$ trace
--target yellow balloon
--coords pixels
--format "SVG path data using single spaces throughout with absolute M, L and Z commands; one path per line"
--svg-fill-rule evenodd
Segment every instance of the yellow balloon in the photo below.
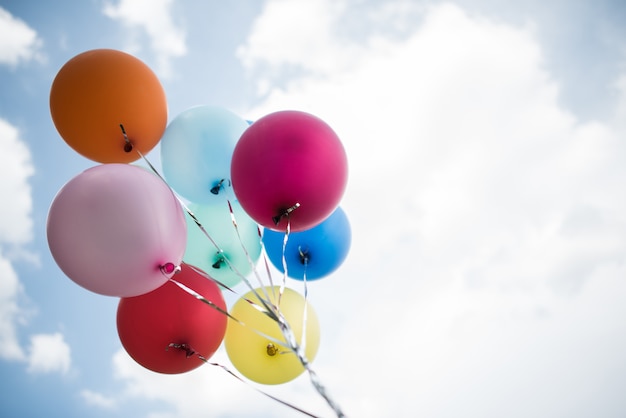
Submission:
M 250 291 L 235 303 L 231 309 L 230 314 L 244 325 L 230 318 L 224 340 L 226 350 L 230 360 L 236 369 L 247 378 L 258 383 L 271 385 L 285 383 L 298 377 L 305 369 L 301 362 L 293 351 L 289 349 L 278 323 L 250 304 L 246 299 L 253 301 L 257 306 L 262 306 L 254 292 Z M 280 300 L 280 310 L 292 329 L 298 344 L 302 344 L 303 323 L 305 300 L 300 294 L 286 287 Z M 312 362 L 318 350 L 320 329 L 317 316 L 311 305 L 307 301 L 307 314 L 305 352 L 308 361 Z M 278 300 L 279 286 L 269 287 L 264 287 L 273 305 Z M 285 344 L 284 347 L 254 331 L 255 330 Z M 266 298 L 263 288 L 255 289 L 262 298 Z

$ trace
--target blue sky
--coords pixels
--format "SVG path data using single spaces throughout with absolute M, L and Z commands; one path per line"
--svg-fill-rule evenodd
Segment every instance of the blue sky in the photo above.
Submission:
M 105 47 L 128 51 L 147 63 L 159 76 L 167 96 L 170 118 L 197 104 L 219 105 L 252 120 L 277 110 L 298 109 L 318 115 L 335 129 L 349 154 L 350 178 L 342 204 L 352 225 L 353 243 L 345 264 L 329 277 L 310 284 L 309 299 L 320 317 L 322 341 L 314 369 L 348 416 L 499 417 L 623 417 L 626 413 L 626 304 L 622 303 L 626 288 L 626 122 L 626 7 L 619 1 L 528 1 L 518 4 L 484 0 L 435 1 L 299 0 L 235 1 L 132 0 L 39 2 L 0 0 L 0 210 L 0 284 L 0 412 L 1 416 L 291 417 L 299 414 L 259 394 L 254 389 L 210 365 L 180 376 L 161 376 L 138 367 L 122 350 L 115 327 L 116 299 L 89 293 L 65 277 L 50 256 L 44 232 L 49 204 L 63 184 L 94 163 L 74 153 L 56 133 L 47 105 L 50 86 L 59 68 L 78 52 Z M 304 376 L 285 385 L 259 388 L 327 418 L 333 415 Z M 229 367 L 228 357 L 220 349 L 214 360 Z M 157 148 L 147 157 L 159 165 Z M 287 283 L 300 291 L 300 282 Z

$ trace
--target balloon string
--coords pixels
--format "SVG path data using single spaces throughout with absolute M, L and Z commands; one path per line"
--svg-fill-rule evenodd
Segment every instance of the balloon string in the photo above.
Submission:
M 235 317 L 227 311 L 223 309 L 211 301 L 207 299 L 192 289 L 182 283 L 170 278 L 169 281 L 175 284 L 181 289 L 198 300 L 208 305 L 212 308 L 216 310 L 220 313 L 226 316 L 240 325 L 248 328 L 262 337 L 267 339 L 275 343 L 284 347 L 288 348 L 285 343 L 254 328 L 248 326 L 242 321 Z M 244 299 L 253 305 L 258 311 L 264 312 L 262 307 L 258 306 L 248 299 Z
M 136 151 L 149 167 L 163 182 L 177 199 L 180 204 L 185 211 L 218 251 L 218 253 L 223 253 L 223 251 L 214 239 L 210 235 L 196 216 L 178 196 L 164 178 L 152 164 L 143 154 L 140 150 L 136 149 Z M 265 307 L 267 311 L 263 312 L 275 321 L 276 319 L 274 312 L 276 308 L 272 306 L 264 286 L 261 286 L 266 297 L 265 298 L 261 297 L 256 289 L 249 281 L 230 261 L 227 257 L 222 257 L 223 260 L 228 266 L 248 287 Z M 261 278 L 256 271 L 256 269 L 253 269 L 260 283 L 262 284 Z M 223 287 L 227 287 L 216 279 L 212 279 L 217 283 Z M 123 134 L 126 135 L 123 126 L 120 124 Z M 231 210 L 231 216 L 234 216 Z M 234 224 L 236 228 L 236 222 Z
M 273 309 L 266 309 L 263 307 L 258 305 L 253 301 L 240 295 L 239 293 L 222 283 L 210 276 L 205 272 L 190 265 L 186 264 L 185 266 L 190 268 L 203 277 L 214 282 L 226 290 L 236 295 L 250 304 L 253 308 L 275 320 L 275 316 L 272 313 Z M 234 317 L 229 313 L 223 310 L 216 305 L 206 299 L 201 295 L 187 286 L 169 277 L 168 280 L 173 282 L 179 287 L 197 299 L 215 308 L 219 311 L 235 321 L 241 325 L 246 326 L 243 322 Z M 269 339 L 273 339 L 273 338 L 257 330 L 251 328 L 253 331 L 262 336 Z M 275 341 L 284 346 L 285 344 L 275 340 Z
M 265 295 L 265 299 L 261 296 L 248 280 L 230 261 L 227 257 L 221 257 L 228 266 L 247 286 L 265 307 L 267 310 L 266 314 L 276 321 L 277 319 L 275 312 L 277 308 L 271 304 L 270 299 L 259 275 L 244 245 L 238 230 L 231 204 L 227 199 L 229 206 L 232 220 L 241 244 L 244 248 L 252 265 L 255 274 Z M 218 251 L 219 253 L 223 253 L 223 250 L 209 234 L 193 212 L 189 209 L 150 161 L 146 157 L 139 149 L 135 149 L 136 152 L 155 174 L 167 187 L 180 204 L 185 211 Z M 119 124 L 125 140 L 132 150 L 132 145 L 125 131 L 123 124 Z M 281 216 L 289 216 L 289 213 L 299 207 L 299 203 L 296 204 L 283 213 Z M 220 285 L 225 288 L 228 287 L 214 278 L 210 278 Z
M 344 418 L 345 415 L 338 404 L 333 400 L 319 378 L 316 372 L 312 368 L 302 348 L 298 343 L 290 326 L 284 319 L 279 322 L 280 327 L 283 334 L 292 351 L 296 354 L 303 367 L 307 370 L 312 384 L 317 391 L 323 398 L 335 413 L 338 418 Z
M 292 329 L 280 311 L 265 311 L 259 306 L 249 299 L 244 299 L 254 307 L 260 311 L 265 313 L 277 322 L 285 340 L 285 342 L 279 340 L 251 327 L 247 327 L 262 337 L 267 339 L 272 342 L 289 349 L 297 356 L 300 362 L 307 371 L 313 386 L 317 391 L 326 401 L 336 414 L 338 418 L 343 418 L 345 415 L 339 406 L 330 396 L 317 375 L 311 366 L 304 352 L 303 346 L 299 345 L 296 339 Z M 210 306 L 246 328 L 246 324 L 190 288 L 179 282 L 170 278 L 169 280 L 198 300 Z M 240 378 L 229 371 L 228 372 L 240 380 Z M 310 416 L 315 416 L 303 411 L 302 412 Z M 277 399 L 277 401 L 286 404 L 285 402 Z M 298 407 L 293 409 L 301 411 Z M 202 360 L 208 363 L 205 358 Z M 208 364 L 218 365 L 213 363 Z
M 287 217 L 287 223 L 283 239 L 282 248 L 281 259 L 283 270 L 283 274 L 279 297 L 279 307 L 280 305 L 280 299 L 283 295 L 286 284 L 286 280 L 288 276 L 288 265 L 286 257 L 288 243 L 291 231 L 291 223 L 288 214 Z M 308 293 L 306 283 L 306 264 L 305 257 L 300 247 L 299 248 L 300 256 L 305 265 L 304 288 L 304 300 L 303 325 L 301 335 L 301 348 L 303 352 L 306 352 L 306 329 L 308 310 L 308 306 L 307 297 Z M 306 260 L 309 260 L 307 255 Z
M 225 366 L 218 363 L 208 361 L 208 359 L 196 352 L 193 348 L 186 344 L 170 343 L 167 349 L 172 348 L 180 349 L 185 351 L 188 358 L 194 355 L 206 364 L 220 368 L 236 379 L 257 391 L 259 393 L 292 409 L 305 415 L 314 418 L 319 418 L 319 416 L 305 410 L 292 404 L 263 391 L 256 387 L 248 383 Z
M 311 366 L 306 356 L 305 350 L 306 344 L 306 333 L 308 310 L 308 292 L 306 280 L 306 270 L 308 263 L 308 254 L 299 247 L 300 257 L 305 267 L 303 279 L 304 287 L 304 302 L 303 323 L 301 339 L 301 344 L 298 344 L 292 329 L 280 312 L 278 324 L 285 339 L 291 349 L 297 356 L 300 362 L 307 371 L 312 384 L 317 391 L 325 400 L 339 418 L 346 417 L 338 404 L 331 398 L 328 392 Z M 288 274 L 286 258 L 286 249 L 288 242 L 291 228 L 289 216 L 289 212 L 284 215 L 288 218 L 284 236 L 282 250 L 282 261 L 284 273 L 280 296 L 282 296 L 286 280 Z
M 291 229 L 291 222 L 288 212 L 287 214 L 287 223 L 283 240 L 282 249 L 282 257 L 283 275 L 279 293 L 278 304 L 280 307 L 280 302 L 286 286 L 286 279 L 288 275 L 288 268 L 285 255 Z
M 262 290 L 267 301 L 269 302 L 270 298 L 264 285 L 262 279 L 257 270 L 255 263 L 250 254 L 244 243 L 240 233 L 234 212 L 231 204 L 230 199 L 226 199 L 228 206 L 231 219 L 234 228 L 239 242 L 243 251 L 252 270 L 254 274 L 257 279 L 259 286 Z M 245 280 L 246 283 L 250 289 L 254 291 L 255 289 Z
M 273 290 L 274 285 L 272 276 L 267 255 L 264 244 L 262 239 L 262 235 L 261 228 L 257 227 L 258 236 L 261 244 L 263 257 L 265 268 L 269 283 Z M 273 291 L 273 296 L 275 297 L 276 296 Z
M 238 271 L 226 257 L 223 258 L 226 263 L 244 282 L 263 305 L 264 309 L 248 299 L 244 300 L 276 322 L 281 330 L 287 344 L 291 351 L 296 354 L 301 363 L 308 373 L 312 384 L 319 394 L 323 397 L 339 418 L 346 417 L 340 407 L 330 396 L 311 366 L 302 348 L 298 343 L 291 328 L 278 307 L 270 302 L 269 297 L 265 299 L 261 297 L 245 276 Z M 146 157 L 138 149 L 134 149 L 155 174 L 162 180 L 184 209 L 204 234 L 219 251 L 224 252 L 213 239 L 195 216 Z M 288 236 L 290 229 L 289 213 L 301 206 L 297 203 L 275 219 L 276 225 L 282 217 L 287 217 L 286 236 Z M 184 290 L 210 306 L 214 305 L 196 292 L 172 279 L 168 278 Z M 132 150 L 132 144 L 129 140 L 122 124 L 120 124 L 125 139 Z M 263 336 L 284 347 L 284 343 L 268 336 Z M 280 288 L 279 302 L 285 287 L 285 278 Z M 210 278 L 224 288 L 230 289 L 218 280 Z M 315 417 L 315 415 L 300 411 L 310 416 Z M 221 310 L 230 317 L 232 317 L 229 313 Z M 279 402 L 288 405 L 283 401 L 275 399 Z M 236 322 L 241 323 L 238 319 L 233 318 Z M 258 333 L 261 331 L 249 328 Z
M 305 252 L 302 251 L 300 247 L 299 248 L 300 256 L 304 265 L 303 277 L 304 299 L 304 309 L 303 313 L 302 330 L 301 343 L 304 352 L 306 349 L 306 343 L 308 312 L 308 291 L 306 275 L 308 264 L 308 257 Z
M 253 332 L 275 343 L 288 349 L 295 354 L 308 373 L 312 384 L 319 394 L 324 398 L 327 403 L 336 414 L 337 418 L 343 418 L 345 415 L 338 404 L 332 399 L 316 373 L 312 368 L 305 354 L 307 317 L 308 305 L 308 290 L 306 284 L 306 267 L 308 263 L 308 256 L 305 259 L 305 272 L 304 276 L 305 290 L 305 303 L 303 321 L 303 325 L 302 344 L 298 344 L 292 329 L 284 317 L 279 308 L 268 301 L 263 300 L 256 292 L 255 295 L 262 303 L 263 307 L 258 305 L 250 299 L 242 298 L 253 307 L 259 311 L 265 314 L 277 323 L 286 342 L 284 342 L 263 333 L 255 328 L 249 327 Z M 196 292 L 184 285 L 172 279 L 168 279 L 197 299 L 214 307 L 219 308 L 214 304 Z M 218 310 L 242 326 L 246 326 L 246 324 L 220 308 Z M 210 279 L 216 281 L 201 270 L 193 268 L 195 271 Z M 221 286 L 236 294 L 238 293 L 224 285 Z M 285 232 L 289 233 L 289 224 Z
M 317 375 L 311 367 L 309 362 L 305 354 L 307 317 L 308 305 L 308 289 L 306 283 L 306 267 L 308 263 L 308 257 L 305 253 L 301 252 L 305 266 L 304 285 L 305 309 L 303 317 L 303 333 L 302 338 L 303 344 L 299 345 L 293 333 L 292 329 L 284 317 L 279 307 L 281 298 L 285 288 L 287 273 L 285 254 L 291 227 L 288 213 L 285 237 L 283 243 L 283 265 L 285 272 L 280 289 L 278 306 L 271 304 L 266 292 L 267 301 L 261 297 L 244 276 L 243 279 L 258 300 L 262 303 L 263 307 L 259 306 L 250 299 L 244 298 L 251 306 L 268 316 L 278 324 L 285 339 L 285 343 L 272 337 L 268 336 L 253 328 L 249 328 L 256 333 L 282 346 L 290 349 L 298 358 L 300 362 L 307 371 L 313 386 L 317 391 L 326 401 L 336 414 L 338 418 L 343 418 L 345 415 L 339 406 L 330 396 Z M 235 321 L 245 326 L 245 324 L 237 319 L 228 314 Z M 266 267 L 271 281 L 269 266 L 266 259 Z M 233 290 L 224 285 L 222 286 L 237 294 Z M 241 238 L 238 233 L 240 241 L 243 245 Z M 229 204 L 233 218 L 232 208 Z M 236 221 L 232 224 L 236 227 Z M 255 267 L 255 274 L 258 274 Z M 261 287 L 264 291 L 266 287 Z M 200 300 L 204 299 L 200 295 Z

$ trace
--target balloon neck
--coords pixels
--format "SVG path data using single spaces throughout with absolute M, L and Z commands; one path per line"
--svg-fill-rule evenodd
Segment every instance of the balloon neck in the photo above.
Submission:
M 266 351 L 268 355 L 273 357 L 274 356 L 279 353 L 279 349 L 272 343 L 269 343 L 266 348 Z
M 181 267 L 174 264 L 170 262 L 169 262 L 160 266 L 160 268 L 161 272 L 165 275 L 170 275 L 178 273 L 181 271 Z
M 226 182 L 229 187 L 230 185 L 230 181 L 226 179 L 222 179 L 214 185 L 210 190 L 211 193 L 215 195 L 218 195 L 220 191 L 223 187 L 224 183 Z
M 302 265 L 307 265 L 310 259 L 310 255 L 309 254 L 308 249 L 304 249 L 300 246 L 298 247 L 299 257 L 300 261 Z
M 295 205 L 291 206 L 291 207 L 280 211 L 276 216 L 272 217 L 272 219 L 275 225 L 278 225 L 282 218 L 286 217 L 288 218 L 293 211 L 300 207 L 300 203 L 296 203 Z
M 123 148 L 126 153 L 128 153 L 132 151 L 133 150 L 133 146 L 129 139 L 124 127 L 123 124 L 120 123 L 119 127 L 120 126 L 125 143 Z
M 219 269 L 221 268 L 224 263 L 225 265 L 225 259 L 222 257 L 221 257 L 211 265 L 215 269 Z
M 196 354 L 196 351 L 189 345 L 185 343 L 170 343 L 166 349 L 167 351 L 171 348 L 179 349 L 180 350 L 185 351 L 186 355 L 186 358 L 189 358 Z

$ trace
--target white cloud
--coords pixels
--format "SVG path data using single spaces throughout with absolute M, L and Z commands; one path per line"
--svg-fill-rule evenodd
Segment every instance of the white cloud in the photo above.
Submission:
M 108 409 L 112 409 L 117 406 L 117 402 L 114 398 L 108 397 L 100 393 L 96 392 L 86 389 L 85 389 L 80 392 L 80 395 L 87 404 L 101 408 Z
M 14 67 L 23 62 L 34 60 L 38 60 L 42 58 L 40 50 L 43 44 L 42 40 L 38 37 L 37 32 L 21 20 L 15 17 L 4 8 L 0 7 L 0 63 Z
M 184 56 L 187 52 L 184 30 L 173 21 L 171 10 L 172 0 L 120 0 L 117 5 L 106 3 L 103 10 L 104 14 L 113 19 L 118 20 L 130 30 L 127 47 L 131 53 L 138 53 L 142 48 L 137 37 L 144 32 L 149 38 L 150 48 L 156 56 L 157 62 L 156 72 L 161 76 L 167 78 L 172 76 L 171 59 Z
M 17 335 L 16 325 L 23 319 L 23 312 L 18 305 L 18 298 L 22 291 L 22 288 L 17 275 L 10 261 L 5 258 L 0 252 L 0 357 L 6 360 L 25 360 L 25 354 L 19 343 Z
M 57 332 L 53 334 L 36 334 L 31 336 L 31 344 L 29 350 L 28 367 L 28 371 L 32 373 L 44 373 L 59 372 L 66 375 L 69 371 L 71 366 L 71 351 L 69 345 L 66 343 L 62 334 Z
M 423 13 L 419 24 L 401 36 L 385 37 L 381 31 L 352 44 L 336 36 L 336 23 L 351 11 L 334 2 L 298 3 L 305 14 L 278 0 L 268 2 L 239 56 L 264 86 L 265 99 L 258 107 L 238 112 L 254 118 L 281 109 L 301 109 L 322 117 L 339 133 L 350 157 L 350 181 L 342 204 L 352 223 L 353 245 L 345 264 L 332 276 L 309 286 L 309 295 L 322 320 L 322 346 L 315 367 L 348 416 L 372 417 L 416 415 L 434 417 L 473 416 L 620 416 L 625 411 L 621 391 L 625 381 L 626 307 L 621 300 L 625 288 L 626 206 L 623 130 L 608 119 L 583 123 L 559 103 L 559 84 L 545 71 L 541 48 L 529 27 L 515 27 L 469 14 L 452 5 L 439 5 L 412 13 Z M 188 380 L 151 380 L 117 357 L 117 370 L 132 397 L 166 399 L 178 415 L 186 415 L 195 404 L 205 406 L 205 393 L 216 393 L 220 409 L 234 396 L 227 388 L 194 375 Z M 305 407 L 319 400 L 311 391 L 302 400 L 288 383 L 282 390 L 288 400 L 301 399 Z M 289 66 L 306 70 L 287 81 L 275 79 L 274 70 Z M 257 403 L 236 402 L 238 417 Z M 291 43 L 292 27 L 304 28 L 294 37 L 304 48 Z M 292 416 L 275 405 L 272 416 Z M 186 395 L 167 385 L 192 387 Z M 294 387 L 307 387 L 307 380 L 299 380 Z M 293 20 L 282 26 L 287 11 Z
M 17 274 L 12 264 L 15 255 L 21 253 L 20 246 L 32 241 L 33 231 L 33 221 L 31 215 L 33 204 L 29 179 L 34 173 L 30 152 L 19 136 L 19 131 L 8 122 L 0 118 L 0 177 L 4 179 L 0 184 L 0 195 L 9 197 L 11 204 L 0 205 L 0 263 L 2 267 L 0 271 L 0 339 L 1 343 L 0 356 L 9 360 L 25 360 L 25 355 L 18 341 L 16 326 L 25 319 L 25 311 L 18 305 L 18 300 L 23 291 Z
M 4 180 L 0 183 L 0 195 L 10 197 L 11 205 L 1 205 L 0 212 L 0 244 L 23 244 L 28 242 L 32 239 L 33 231 L 33 222 L 31 218 L 33 204 L 32 200 L 31 187 L 28 180 L 34 173 L 34 168 L 29 150 L 24 141 L 20 138 L 18 129 L 5 120 L 0 118 L 0 147 L 3 151 L 0 155 L 0 171 Z
M 332 28 L 336 26 L 336 21 L 344 7 L 342 2 L 331 3 L 306 0 L 278 0 L 266 2 L 261 16 L 256 20 L 252 29 L 253 36 L 249 37 L 247 44 L 240 47 L 237 52 L 244 65 L 251 68 L 260 64 L 266 64 L 273 70 L 279 69 L 284 66 L 292 66 L 306 70 L 324 73 L 345 65 L 349 63 L 352 56 L 348 54 L 351 45 L 339 42 L 333 38 Z

